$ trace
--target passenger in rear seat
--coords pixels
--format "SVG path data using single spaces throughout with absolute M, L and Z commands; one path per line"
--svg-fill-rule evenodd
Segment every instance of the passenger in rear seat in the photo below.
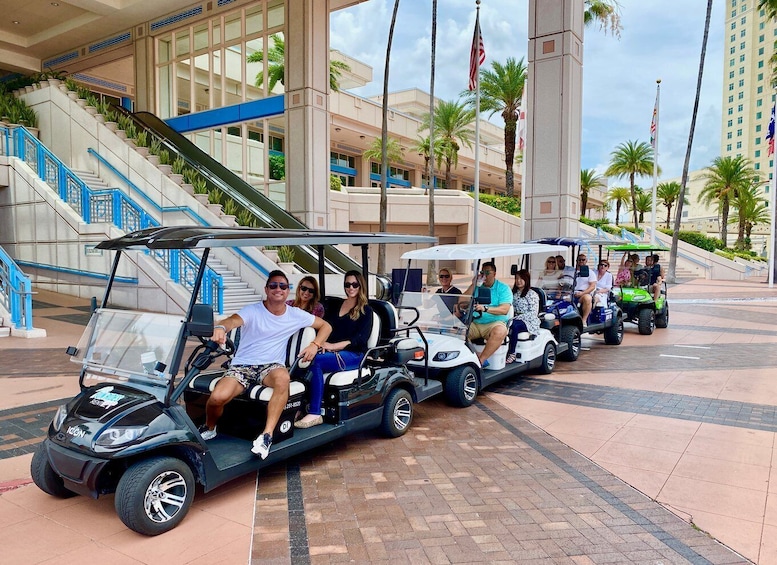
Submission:
M 324 318 L 333 327 L 328 341 L 321 344 L 321 349 L 310 366 L 311 380 L 309 389 L 310 397 L 308 413 L 294 424 L 298 428 L 308 428 L 323 423 L 321 412 L 324 387 L 324 373 L 357 369 L 368 348 L 367 343 L 372 330 L 373 310 L 368 304 L 365 279 L 360 272 L 353 270 L 346 273 L 344 279 L 344 289 L 346 297 L 338 311 L 326 311 Z
M 251 386 L 262 384 L 273 389 L 273 393 L 268 403 L 266 421 L 264 430 L 253 443 L 251 451 L 263 459 L 267 457 L 272 443 L 272 435 L 289 397 L 290 374 L 284 364 L 288 339 L 298 330 L 310 326 L 317 330 L 316 339 L 299 353 L 306 362 L 312 360 L 319 348 L 330 335 L 331 326 L 324 320 L 300 309 L 286 304 L 289 291 L 288 279 L 283 271 L 275 270 L 269 274 L 265 289 L 266 299 L 262 302 L 249 305 L 214 326 L 213 342 L 225 343 L 227 333 L 238 327 L 243 327 L 240 343 L 231 365 L 222 379 L 218 381 L 206 404 L 206 424 L 200 428 L 201 437 L 207 441 L 217 436 L 216 425 L 226 404 Z
M 324 308 L 320 301 L 320 292 L 317 280 L 311 276 L 304 276 L 298 283 L 294 300 L 287 300 L 285 304 L 297 307 L 318 317 L 324 317 Z

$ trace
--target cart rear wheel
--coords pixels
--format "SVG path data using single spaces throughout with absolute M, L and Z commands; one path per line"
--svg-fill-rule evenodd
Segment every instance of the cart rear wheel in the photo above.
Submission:
M 548 374 L 552 373 L 555 366 L 556 358 L 556 347 L 554 343 L 550 342 L 545 345 L 542 361 L 540 368 L 541 373 Z
M 128 468 L 119 481 L 115 497 L 115 507 L 118 515 L 124 524 L 134 531 L 146 535 L 157 535 L 170 530 L 179 524 L 187 513 L 193 501 L 195 482 L 190 468 L 181 460 L 171 457 L 156 457 L 136 463 Z

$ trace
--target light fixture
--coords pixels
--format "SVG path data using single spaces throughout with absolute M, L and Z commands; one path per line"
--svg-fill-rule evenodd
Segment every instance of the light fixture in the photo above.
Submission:
M 51 2 L 51 6 L 56 7 L 60 6 L 59 5 L 59 3 L 57 2 Z
M 365 136 L 363 135 L 358 136 L 361 138 L 359 139 L 363 139 L 361 140 L 365 139 Z
M 341 130 L 341 128 L 337 127 L 335 129 L 336 132 L 340 132 Z
M 12 24 L 19 25 L 20 23 L 20 22 L 16 20 L 15 20 L 11 22 L 14 23 Z

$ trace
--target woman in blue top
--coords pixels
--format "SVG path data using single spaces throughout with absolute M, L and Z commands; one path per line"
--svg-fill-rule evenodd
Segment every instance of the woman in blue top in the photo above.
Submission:
M 321 413 L 324 385 L 324 373 L 357 369 L 368 348 L 367 343 L 372 330 L 373 310 L 369 307 L 364 276 L 357 271 L 348 271 L 344 278 L 344 289 L 346 297 L 339 308 L 325 313 L 324 318 L 332 327 L 332 331 L 326 343 L 316 344 L 321 348 L 311 364 L 310 401 L 308 414 L 294 424 L 298 428 L 307 428 L 324 423 Z

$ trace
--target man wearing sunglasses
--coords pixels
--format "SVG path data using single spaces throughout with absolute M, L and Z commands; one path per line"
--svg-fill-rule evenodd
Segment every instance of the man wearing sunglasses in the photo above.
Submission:
M 479 304 L 474 305 L 475 312 L 480 312 L 479 318 L 473 318 L 468 334 L 470 340 L 481 338 L 485 340 L 484 349 L 477 355 L 483 368 L 488 366 L 487 360 L 502 344 L 507 334 L 508 313 L 512 304 L 513 295 L 509 286 L 496 279 L 496 265 L 491 262 L 486 262 L 481 265 L 478 281 L 482 280 L 482 286 L 491 289 L 491 301 L 489 305 Z M 477 288 L 473 282 L 464 293 L 464 295 L 473 295 Z M 459 302 L 459 307 L 466 306 L 467 302 Z
M 311 326 L 317 331 L 314 341 L 300 352 L 300 357 L 305 361 L 311 361 L 315 356 L 321 344 L 326 341 L 332 330 L 330 324 L 308 312 L 286 304 L 290 287 L 285 273 L 275 269 L 269 274 L 265 288 L 266 300 L 249 305 L 214 326 L 213 341 L 224 344 L 228 333 L 235 328 L 242 327 L 240 343 L 229 368 L 215 387 L 206 404 L 206 424 L 200 428 L 201 437 L 206 441 L 217 436 L 216 425 L 226 404 L 252 385 L 259 384 L 272 388 L 273 392 L 267 407 L 267 416 L 264 430 L 253 443 L 251 451 L 263 459 L 267 457 L 272 443 L 272 433 L 280 418 L 289 396 L 290 375 L 285 365 L 286 345 L 289 338 L 300 329 Z

